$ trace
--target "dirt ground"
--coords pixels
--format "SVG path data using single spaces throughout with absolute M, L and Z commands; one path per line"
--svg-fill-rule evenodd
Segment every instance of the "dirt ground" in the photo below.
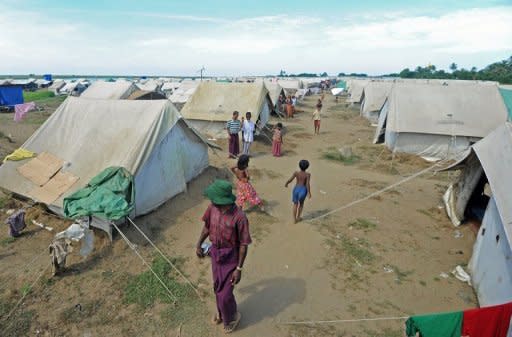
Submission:
M 321 134 L 315 137 L 310 115 L 318 96 L 307 97 L 299 104 L 297 118 L 285 121 L 284 157 L 272 158 L 269 140 L 261 135 L 253 145 L 250 166 L 253 184 L 266 204 L 266 214 L 256 210 L 248 212 L 253 240 L 246 262 L 241 283 L 237 286 L 236 295 L 243 318 L 235 336 L 285 336 L 289 337 L 322 336 L 403 336 L 404 319 L 328 324 L 285 324 L 292 322 L 391 317 L 399 317 L 431 312 L 459 310 L 478 306 L 472 288 L 454 278 L 450 272 L 458 265 L 466 266 L 471 255 L 474 235 L 468 227 L 453 228 L 442 209 L 441 196 L 454 174 L 429 172 L 376 197 L 319 219 L 315 218 L 394 183 L 429 166 L 426 162 L 413 156 L 390 154 L 383 146 L 371 144 L 374 128 L 351 107 L 329 95 L 325 98 Z M 235 164 L 224 152 L 212 153 L 210 157 L 211 167 L 188 185 L 188 190 L 149 215 L 136 219 L 138 225 L 184 272 L 199 289 L 205 301 L 201 302 L 179 276 L 173 275 L 179 300 L 172 305 L 161 291 L 160 285 L 144 273 L 147 269 L 118 234 L 111 245 L 103 233 L 97 232 L 94 254 L 82 259 L 76 249 L 68 259 L 69 270 L 61 276 L 50 278 L 47 248 L 54 234 L 30 224 L 33 218 L 60 230 L 70 223 L 44 213 L 39 209 L 28 209 L 28 228 L 20 238 L 9 240 L 5 229 L 0 234 L 0 325 L 4 336 L 222 336 L 222 329 L 208 323 L 215 307 L 211 281 L 210 262 L 195 258 L 194 247 L 202 226 L 200 219 L 208 204 L 202 195 L 204 188 L 216 178 L 233 179 L 227 168 Z M 300 158 L 311 161 L 312 199 L 306 201 L 303 221 L 293 225 L 291 214 L 291 187 L 286 189 L 283 184 L 296 168 Z M 17 146 L 36 129 L 35 123 L 5 124 L 1 114 L 0 132 L 13 134 Z M 156 260 L 156 252 L 131 225 L 121 227 L 147 261 Z M 7 218 L 5 210 L 23 206 L 0 194 L 0 222 Z M 349 145 L 353 152 L 352 158 L 340 158 L 336 150 Z M 24 294 L 26 298 L 8 320 L 3 319 Z M 1 139 L 0 147 L 9 151 L 16 147 Z M 31 286 L 43 270 L 42 276 Z

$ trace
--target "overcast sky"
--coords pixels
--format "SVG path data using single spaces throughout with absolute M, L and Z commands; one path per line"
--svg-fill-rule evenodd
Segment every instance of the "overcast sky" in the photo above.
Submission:
M 483 66 L 512 56 L 512 0 L 490 1 L 465 0 L 385 1 L 359 1 L 323 0 L 317 1 L 281 0 L 237 1 L 231 0 L 191 1 L 90 0 L 82 1 L 0 0 L 0 74 L 27 74 L 31 73 L 141 75 L 195 75 L 204 64 L 208 75 L 255 75 L 276 74 L 282 69 L 289 73 L 310 72 L 336 74 L 340 72 L 362 72 L 374 75 L 399 71 L 406 67 L 433 64 L 446 70 L 451 62 L 467 68 Z

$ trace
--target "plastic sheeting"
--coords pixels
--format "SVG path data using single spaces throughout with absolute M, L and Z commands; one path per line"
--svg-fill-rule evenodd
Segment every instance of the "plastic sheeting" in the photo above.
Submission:
M 7 106 L 12 107 L 15 105 L 24 103 L 23 95 L 23 91 L 21 86 L 0 86 L 0 106 Z

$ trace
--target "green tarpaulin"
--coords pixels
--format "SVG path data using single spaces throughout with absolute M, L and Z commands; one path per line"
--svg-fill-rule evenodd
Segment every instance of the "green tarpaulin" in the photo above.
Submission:
M 346 82 L 342 80 L 341 80 L 336 84 L 336 88 L 341 88 L 346 89 Z
M 96 216 L 108 220 L 118 220 L 128 215 L 133 210 L 135 202 L 135 193 L 133 177 L 127 170 L 121 167 L 109 167 L 93 178 L 91 180 L 87 186 L 77 191 L 64 199 L 64 213 L 66 217 L 73 218 L 84 216 Z
M 503 99 L 508 111 L 508 120 L 511 121 L 512 121 L 512 90 L 509 89 L 499 88 L 499 90 L 503 98 Z
M 406 335 L 410 337 L 414 337 L 418 331 L 422 337 L 461 337 L 463 314 L 462 310 L 457 312 L 453 312 L 427 315 L 413 316 L 408 319 L 406 323 Z

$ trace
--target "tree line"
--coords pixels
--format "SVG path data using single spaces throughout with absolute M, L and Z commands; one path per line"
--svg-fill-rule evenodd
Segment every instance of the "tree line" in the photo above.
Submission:
M 479 70 L 475 67 L 468 69 L 463 68 L 459 69 L 456 63 L 452 63 L 449 67 L 450 72 L 440 69 L 438 70 L 433 64 L 425 67 L 418 66 L 413 70 L 406 68 L 399 73 L 384 75 L 386 77 L 415 78 L 440 79 L 478 80 L 491 81 L 496 81 L 505 84 L 512 84 L 512 56 L 507 59 L 493 63 Z

